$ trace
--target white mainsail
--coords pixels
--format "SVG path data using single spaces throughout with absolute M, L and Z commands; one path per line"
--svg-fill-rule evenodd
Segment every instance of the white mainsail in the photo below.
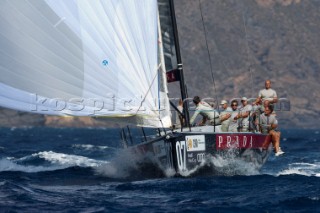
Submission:
M 148 126 L 169 127 L 171 123 L 168 99 L 166 92 L 166 82 L 159 67 L 160 61 L 158 55 L 158 9 L 156 0 L 1 0 L 0 7 L 0 106 L 23 111 L 54 115 L 87 116 L 103 116 L 110 117 L 114 121 L 125 118 L 139 125 Z

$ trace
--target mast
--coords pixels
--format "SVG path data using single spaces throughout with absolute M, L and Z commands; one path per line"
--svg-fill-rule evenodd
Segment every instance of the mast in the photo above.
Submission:
M 174 4 L 174 0 L 169 0 L 169 3 L 171 12 L 171 16 L 173 28 L 173 37 L 174 35 L 176 53 L 178 69 L 180 80 L 179 78 L 180 85 L 181 97 L 183 101 L 183 112 L 185 116 L 186 123 L 185 125 L 189 127 L 190 127 L 189 120 L 189 115 L 187 98 L 187 93 L 185 84 L 184 80 L 183 67 L 180 49 L 179 42 L 178 32 L 176 20 Z

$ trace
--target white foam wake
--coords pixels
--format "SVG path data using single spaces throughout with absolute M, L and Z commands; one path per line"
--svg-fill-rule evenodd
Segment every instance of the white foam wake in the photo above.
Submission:
M 229 157 L 222 157 L 218 155 L 219 156 L 211 156 L 208 160 L 215 169 L 218 174 L 222 174 L 227 176 L 240 175 L 247 175 L 245 176 L 255 175 L 259 174 L 259 168 L 253 162 L 249 162 L 243 161 L 243 160 L 228 156 Z
M 173 176 L 175 173 L 174 169 L 163 168 L 157 160 L 153 157 L 154 155 L 150 153 L 142 153 L 144 154 L 134 152 L 132 149 L 122 149 L 117 151 L 115 157 L 108 163 L 100 166 L 95 169 L 97 174 L 111 178 L 123 179 L 130 178 L 135 178 L 137 179 L 149 177 L 155 178 L 164 176 L 169 177 Z

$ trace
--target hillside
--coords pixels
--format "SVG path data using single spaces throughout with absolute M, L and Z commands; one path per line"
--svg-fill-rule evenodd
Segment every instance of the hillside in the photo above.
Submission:
M 198 0 L 175 0 L 181 50 L 184 66 L 185 78 L 188 89 L 189 96 L 199 95 L 203 98 L 212 97 L 219 100 L 237 98 L 244 96 L 255 99 L 259 90 L 263 88 L 265 79 L 271 79 L 273 88 L 277 91 L 279 97 L 288 99 L 291 104 L 291 110 L 277 113 L 282 127 L 293 127 L 316 128 L 320 110 L 317 106 L 320 101 L 319 85 L 320 73 L 320 30 L 318 26 L 320 22 L 320 0 L 222 0 L 218 1 L 208 0 L 202 0 L 202 8 L 213 72 L 211 72 L 205 37 Z M 71 119 L 60 119 L 51 116 L 33 115 L 2 109 L 0 115 L 0 126 L 78 126 L 108 126 L 108 123 L 89 118 Z M 178 97 L 179 91 L 178 86 L 173 83 L 170 87 L 170 97 Z
M 199 5 L 199 1 L 191 0 L 176 0 L 177 19 L 185 73 L 189 96 L 198 95 L 202 97 L 216 97 L 221 100 L 235 98 L 244 96 L 249 97 L 256 97 L 259 90 L 263 88 L 265 79 L 271 79 L 273 88 L 277 91 L 279 97 L 288 99 L 291 104 L 291 112 L 278 112 L 282 126 L 291 127 L 315 127 L 320 113 L 319 104 L 320 55 L 320 31 L 318 25 L 320 21 L 320 1 L 314 0 L 247 0 L 201 1 L 204 21 L 207 32 L 209 50 L 211 57 L 215 85 L 214 89 Z

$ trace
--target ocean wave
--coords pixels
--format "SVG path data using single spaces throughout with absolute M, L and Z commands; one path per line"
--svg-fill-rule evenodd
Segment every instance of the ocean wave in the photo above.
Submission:
M 276 176 L 283 175 L 291 175 L 293 174 L 307 176 L 313 176 L 320 177 L 320 163 L 318 162 L 314 162 L 316 163 L 295 163 L 289 164 L 289 168 L 287 169 L 285 169 L 277 173 Z
M 96 150 L 100 150 L 113 149 L 112 147 L 106 146 L 96 146 L 89 144 L 76 144 L 72 145 L 73 148 L 82 149 L 87 150 L 85 151 Z
M 310 197 L 308 198 L 315 201 L 319 201 L 320 199 L 320 197 Z
M 38 156 L 38 157 L 46 160 L 54 164 L 70 166 L 90 167 L 96 167 L 102 164 L 102 163 L 106 163 L 105 161 L 101 161 L 92 159 L 90 159 L 86 157 L 75 155 L 70 155 L 61 153 L 57 153 L 50 151 L 46 151 L 44 152 L 40 152 L 36 154 L 33 154 L 33 156 Z
M 44 151 L 27 156 L 17 159 L 11 158 L 9 157 L 0 159 L 0 171 L 20 171 L 30 173 L 34 173 L 44 171 L 52 171 L 76 166 L 81 167 L 97 167 L 103 164 L 109 163 L 106 161 L 101 161 L 92 159 L 82 156 L 75 155 L 71 155 L 49 151 Z M 38 161 L 36 160 L 44 160 L 43 165 L 32 165 L 32 162 Z M 31 165 L 24 165 L 27 163 Z
M 66 168 L 67 167 L 57 166 L 46 167 L 44 166 L 32 166 L 20 165 L 8 159 L 2 158 L 4 159 L 0 159 L 0 172 L 9 171 L 16 171 L 30 173 L 34 173 L 48 171 L 53 171 Z

